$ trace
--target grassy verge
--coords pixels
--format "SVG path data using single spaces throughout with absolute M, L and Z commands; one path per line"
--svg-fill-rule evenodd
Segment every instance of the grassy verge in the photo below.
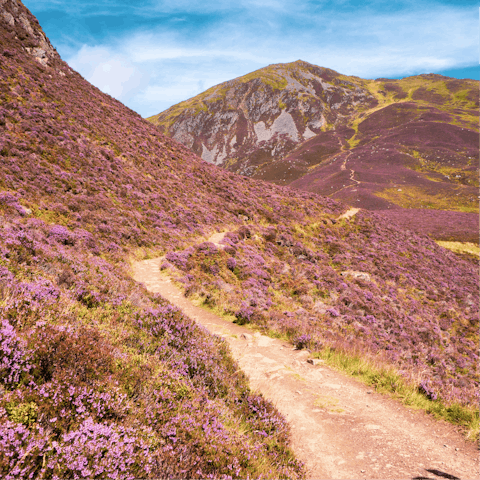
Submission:
M 322 351 L 314 353 L 314 357 L 323 359 L 330 366 L 354 377 L 362 382 L 375 388 L 377 392 L 389 394 L 411 408 L 422 410 L 438 419 L 442 419 L 459 426 L 464 430 L 466 439 L 478 442 L 480 428 L 478 408 L 462 406 L 458 404 L 444 405 L 441 400 L 430 400 L 414 386 L 409 384 L 392 366 L 382 365 L 366 357 L 326 347 Z
M 436 241 L 437 244 L 454 252 L 455 253 L 472 255 L 472 256 L 480 257 L 480 246 L 473 243 L 467 242 L 443 241 Z
M 478 442 L 480 430 L 479 409 L 474 407 L 469 407 L 458 404 L 445 405 L 441 399 L 431 400 L 421 393 L 415 385 L 409 382 L 397 372 L 393 366 L 382 363 L 377 359 L 370 358 L 360 354 L 332 348 L 327 346 L 320 351 L 313 352 L 312 357 L 324 360 L 326 364 L 335 369 L 351 376 L 365 384 L 374 387 L 377 392 L 387 394 L 413 409 L 422 410 L 438 419 L 444 420 L 454 425 L 461 427 L 467 440 Z M 216 306 L 210 306 L 205 299 L 195 295 L 192 299 L 194 304 L 221 317 L 227 321 L 233 322 L 235 319 L 234 315 L 226 314 L 223 308 Z M 277 338 L 293 344 L 291 337 L 271 329 L 267 330 L 254 324 L 247 324 L 242 326 L 262 333 L 272 338 Z
M 435 195 L 420 187 L 402 185 L 402 189 L 394 188 L 387 188 L 380 192 L 375 192 L 376 196 L 382 198 L 402 207 L 407 209 L 416 208 L 426 208 L 476 213 L 478 212 L 478 204 L 477 200 L 467 189 L 462 186 L 456 187 L 457 194 L 447 191 Z

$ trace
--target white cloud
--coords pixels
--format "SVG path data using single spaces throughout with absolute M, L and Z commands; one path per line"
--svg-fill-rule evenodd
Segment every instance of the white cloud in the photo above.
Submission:
M 212 86 L 270 64 L 288 62 L 300 59 L 347 74 L 370 78 L 428 73 L 445 69 L 474 64 L 478 54 L 478 24 L 470 9 L 447 7 L 432 9 L 425 6 L 388 14 L 369 11 L 351 11 L 346 9 L 335 12 L 317 8 L 309 12 L 305 1 L 296 8 L 287 0 L 246 0 L 222 2 L 220 6 L 210 0 L 201 4 L 205 12 L 233 8 L 245 8 L 245 13 L 228 19 L 214 17 L 206 24 L 197 25 L 192 19 L 185 17 L 178 28 L 178 15 L 158 22 L 158 27 L 134 31 L 100 45 L 84 46 L 66 61 L 89 81 L 145 116 L 155 114 Z M 156 11 L 173 10 L 184 13 L 200 10 L 200 3 L 184 2 L 156 2 Z M 272 14 L 258 15 L 258 9 Z
M 112 48 L 103 46 L 92 47 L 88 46 L 84 46 L 72 57 L 68 61 L 70 66 L 81 73 L 88 81 L 96 86 L 101 90 L 122 101 L 126 101 L 140 88 L 144 88 L 148 83 L 150 75 L 144 70 L 132 62 L 130 58 L 114 51 Z
M 259 54 L 253 49 L 248 49 L 239 48 L 229 39 L 225 39 L 225 45 L 222 45 L 222 41 L 206 39 L 197 41 L 194 45 L 172 35 L 165 34 L 157 35 L 150 33 L 148 34 L 139 34 L 126 39 L 121 46 L 122 50 L 129 58 L 134 59 L 135 63 L 148 63 L 176 59 L 180 60 L 185 59 L 197 59 L 200 61 L 206 58 L 234 58 L 238 60 L 256 62 L 262 63 L 268 60 L 268 56 L 264 54 Z

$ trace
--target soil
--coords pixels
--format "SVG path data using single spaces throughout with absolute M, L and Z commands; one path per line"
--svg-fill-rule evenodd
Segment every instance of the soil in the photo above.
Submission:
M 338 217 L 338 219 L 344 219 L 342 218 L 349 219 L 355 216 L 360 210 L 359 208 L 354 208 L 352 207 L 343 214 Z
M 150 291 L 159 293 L 192 319 L 228 342 L 233 356 L 249 378 L 251 387 L 268 398 L 287 419 L 291 428 L 292 448 L 298 458 L 306 464 L 308 479 L 460 479 L 467 480 L 480 479 L 478 450 L 476 445 L 465 440 L 455 427 L 443 421 L 436 421 L 424 413 L 410 409 L 393 399 L 377 393 L 367 386 L 325 365 L 322 361 L 311 359 L 308 351 L 295 349 L 284 341 L 268 337 L 243 326 L 236 325 L 192 303 L 159 268 L 163 258 L 158 258 L 134 263 L 134 278 L 145 285 Z M 215 243 L 221 242 L 222 234 L 216 234 L 209 239 Z M 351 209 L 348 216 L 356 213 Z

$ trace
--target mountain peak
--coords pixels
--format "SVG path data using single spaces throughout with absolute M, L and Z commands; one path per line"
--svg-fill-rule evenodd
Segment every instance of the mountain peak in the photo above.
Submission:
M 60 58 L 54 47 L 53 47 L 40 26 L 37 20 L 23 4 L 20 0 L 0 0 L 0 21 L 11 36 L 13 40 L 19 41 L 24 51 L 33 56 L 38 63 L 45 67 L 51 65 L 54 60 Z M 8 54 L 8 52 L 4 52 L 4 55 Z
M 289 63 L 273 64 L 216 86 L 149 119 L 169 135 L 190 148 L 208 162 L 227 167 L 246 175 L 253 175 L 260 165 L 267 166 L 293 149 L 301 142 L 313 137 L 333 125 L 339 125 L 358 108 L 369 108 L 376 105 L 377 101 L 367 89 L 361 79 L 342 75 L 333 70 L 311 64 L 302 60 Z

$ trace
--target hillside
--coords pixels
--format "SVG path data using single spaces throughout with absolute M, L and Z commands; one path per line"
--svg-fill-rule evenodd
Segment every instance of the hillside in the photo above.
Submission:
M 443 405 L 452 422 L 466 425 L 475 414 L 478 385 L 476 345 L 478 338 L 478 273 L 475 264 L 440 247 L 427 238 L 404 233 L 365 211 L 350 219 L 338 219 L 348 207 L 329 198 L 233 174 L 204 161 L 126 107 L 93 87 L 61 60 L 31 13 L 17 0 L 5 0 L 0 7 L 0 191 L 0 473 L 3 478 L 82 478 L 86 477 L 139 478 L 301 478 L 305 472 L 290 450 L 288 424 L 271 403 L 249 389 L 247 379 L 232 359 L 225 341 L 208 333 L 158 295 L 151 294 L 131 279 L 131 260 L 166 255 L 165 269 L 184 283 L 188 295 L 195 295 L 243 323 L 251 323 L 289 337 L 295 343 L 318 351 L 329 347 L 380 356 L 435 405 Z M 209 234 L 228 229 L 222 248 L 203 241 Z
M 334 126 L 345 124 L 345 119 L 354 116 L 356 112 L 376 107 L 379 103 L 357 77 L 348 77 L 326 68 L 318 67 L 302 61 L 292 63 L 272 65 L 212 88 L 197 96 L 148 119 L 168 135 L 190 148 L 208 162 L 221 165 L 244 175 L 253 176 L 265 175 L 264 170 L 282 158 L 299 144 Z M 284 183 L 290 179 L 280 172 L 273 178 Z M 331 153 L 327 145 L 323 155 Z
M 297 61 L 293 63 L 273 65 L 215 87 L 148 119 L 163 131 L 190 148 L 205 160 L 240 174 L 329 196 L 357 207 L 380 211 L 404 225 L 442 239 L 478 242 L 478 81 L 461 80 L 435 75 L 423 75 L 396 80 L 381 79 L 369 80 L 342 75 L 332 70 Z
M 0 13 L 0 259 L 0 383 L 0 474 L 2 478 L 167 478 L 302 477 L 302 468 L 288 449 L 288 426 L 272 405 L 250 391 L 245 377 L 233 362 L 224 343 L 197 326 L 159 296 L 153 296 L 129 277 L 129 258 L 139 249 L 170 249 L 224 221 L 240 224 L 238 209 L 254 218 L 262 213 L 265 188 L 211 168 L 175 142 L 163 137 L 154 127 L 116 101 L 91 86 L 59 59 L 33 16 L 19 1 L 2 2 Z M 284 215 L 297 217 L 292 207 L 303 200 L 286 198 Z M 234 188 L 237 193 L 235 203 L 225 199 Z

